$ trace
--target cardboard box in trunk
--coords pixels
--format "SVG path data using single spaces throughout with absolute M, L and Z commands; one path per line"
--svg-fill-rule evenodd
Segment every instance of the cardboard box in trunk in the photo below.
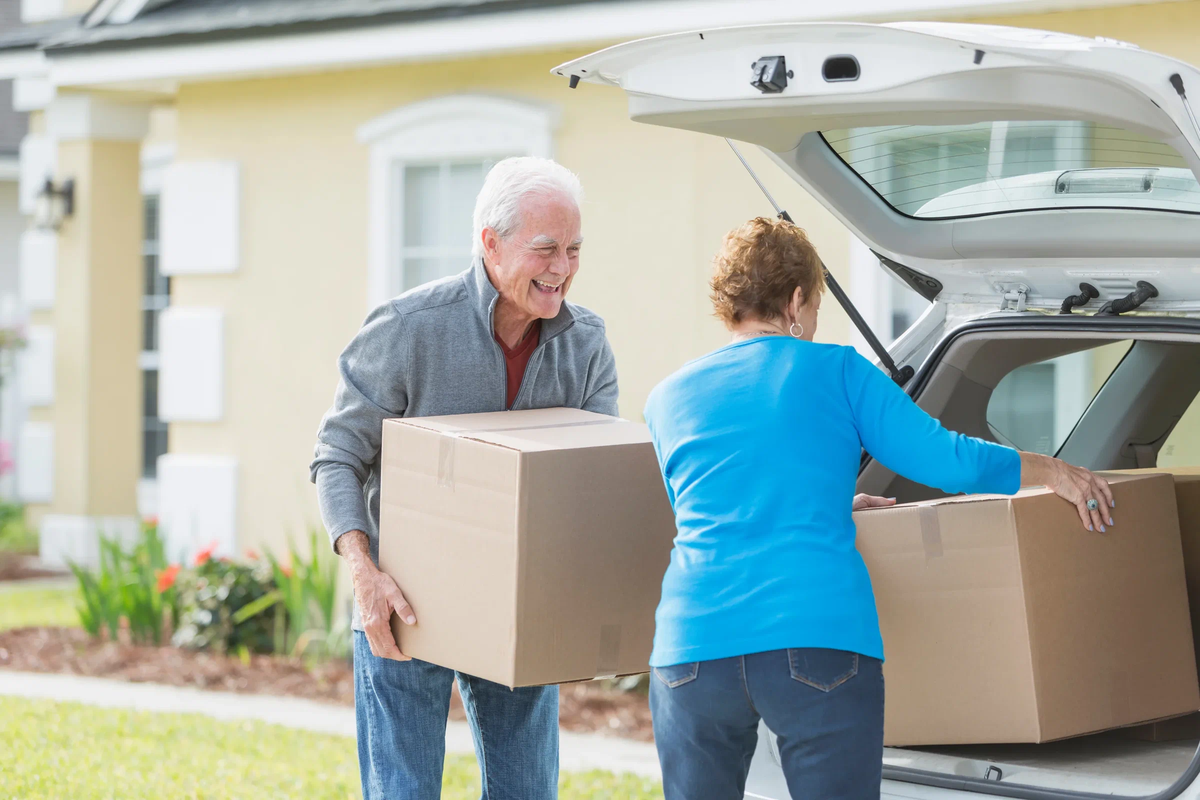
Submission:
M 1186 715 L 1143 725 L 1138 725 L 1125 729 L 1126 735 L 1130 738 L 1142 741 L 1155 742 L 1167 742 L 1192 739 L 1200 739 L 1200 713 L 1192 713 Z
M 654 616 L 675 533 L 674 520 L 646 425 L 573 409 L 540 410 L 386 420 L 383 429 L 380 541 L 380 567 L 395 578 L 418 617 L 414 628 L 392 621 L 403 653 L 511 687 L 557 683 L 647 671 L 654 630 Z
M 1188 591 L 1194 645 L 1198 664 L 1200 661 L 1200 467 L 1176 467 L 1133 470 L 1105 473 L 1109 477 L 1119 475 L 1164 473 L 1172 475 L 1175 483 L 1175 493 L 1181 536 L 1183 557 Z M 1134 738 L 1149 741 L 1171 741 L 1200 738 L 1200 714 L 1193 713 L 1183 717 L 1131 728 L 1128 734 Z
M 1044 489 L 1026 490 L 1014 497 L 968 496 L 857 513 L 858 545 L 872 576 L 886 652 L 885 743 L 892 746 L 1043 742 L 1175 716 L 1197 709 L 1200 703 L 1173 483 L 1167 475 L 1112 477 L 1117 524 L 1105 533 L 1084 530 L 1074 507 Z

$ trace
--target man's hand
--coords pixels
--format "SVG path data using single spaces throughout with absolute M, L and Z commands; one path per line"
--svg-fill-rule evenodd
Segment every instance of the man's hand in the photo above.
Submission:
M 889 507 L 895 505 L 897 501 L 896 498 L 888 498 L 864 494 L 860 493 L 855 496 L 852 507 L 852 511 L 858 511 L 873 508 Z
M 361 614 L 364 629 L 372 654 L 376 656 L 401 661 L 412 660 L 400 651 L 391 629 L 391 615 L 393 610 L 405 624 L 416 625 L 416 617 L 394 580 L 376 567 L 370 558 L 368 537 L 363 531 L 350 531 L 337 539 L 336 549 L 350 567 L 355 599 Z

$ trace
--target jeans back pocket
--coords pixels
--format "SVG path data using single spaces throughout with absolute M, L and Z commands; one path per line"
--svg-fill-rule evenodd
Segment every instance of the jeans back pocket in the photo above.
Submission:
M 828 692 L 841 685 L 856 675 L 859 667 L 859 657 L 857 653 L 823 648 L 796 648 L 787 650 L 791 678 L 824 692 Z
M 698 675 L 699 662 L 688 663 L 663 667 L 656 667 L 651 670 L 657 678 L 669 688 L 675 688 L 695 680 Z

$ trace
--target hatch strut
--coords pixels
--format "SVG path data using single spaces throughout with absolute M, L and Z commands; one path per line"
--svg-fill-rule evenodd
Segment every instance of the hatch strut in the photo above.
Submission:
M 1179 73 L 1174 73 L 1169 77 L 1169 81 L 1180 98 L 1182 104 L 1189 118 L 1196 136 L 1200 138 L 1200 125 L 1191 106 L 1186 94 L 1183 82 L 1182 77 Z
M 914 376 L 915 370 L 910 364 L 898 368 L 891 356 L 853 304 L 849 297 L 822 262 L 821 264 L 826 284 L 834 297 L 871 348 L 894 381 L 901 386 Z M 727 138 L 725 140 L 773 207 L 779 219 L 795 224 L 787 211 L 781 208 L 746 160 L 733 141 Z

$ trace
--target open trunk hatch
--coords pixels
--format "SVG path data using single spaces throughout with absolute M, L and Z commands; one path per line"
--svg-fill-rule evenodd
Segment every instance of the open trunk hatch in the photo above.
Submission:
M 865 24 L 807 23 L 739 27 L 662 36 L 612 47 L 554 68 L 563 78 L 618 86 L 627 92 L 634 120 L 722 136 L 758 145 L 876 252 L 939 284 L 943 302 L 997 306 L 1004 295 L 1020 295 L 1020 307 L 1055 309 L 1084 282 L 1096 287 L 1099 305 L 1127 296 L 1144 280 L 1157 288 L 1145 310 L 1200 311 L 1200 137 L 1186 91 L 1200 96 L 1200 71 L 1182 62 L 1115 41 L 1020 29 L 945 23 Z

